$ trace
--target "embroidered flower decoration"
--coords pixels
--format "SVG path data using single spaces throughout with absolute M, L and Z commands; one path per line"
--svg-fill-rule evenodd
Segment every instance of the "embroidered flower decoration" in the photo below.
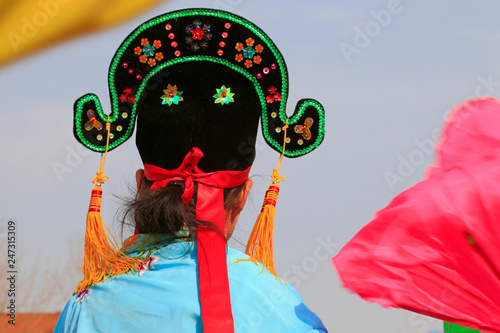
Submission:
M 132 245 L 136 245 L 138 244 L 136 240 L 141 236 L 139 235 L 134 235 L 130 237 L 124 242 L 124 251 L 132 251 Z
M 122 91 L 124 92 L 118 97 L 120 101 L 121 102 L 123 103 L 128 102 L 133 103 L 135 102 L 135 98 L 132 94 L 132 89 L 130 88 L 126 88 Z
M 156 48 L 160 48 L 161 46 L 162 45 L 160 40 L 156 40 L 153 42 L 153 46 Z
M 148 270 L 153 269 L 155 268 L 153 264 L 159 260 L 159 257 L 155 256 L 150 256 L 150 258 L 143 260 L 139 262 L 139 275 L 141 278 L 143 274 Z
M 260 44 L 258 44 L 254 47 L 255 40 L 252 38 L 247 38 L 245 42 L 246 46 L 240 42 L 236 43 L 235 48 L 238 51 L 242 53 L 236 53 L 235 59 L 238 63 L 246 59 L 244 63 L 245 67 L 249 68 L 253 66 L 254 63 L 257 64 L 261 63 L 262 59 L 260 55 L 257 55 L 257 53 L 263 53 L 264 47 Z
M 253 59 L 254 56 L 256 52 L 255 49 L 249 46 L 242 50 L 243 56 L 248 59 Z
M 236 94 L 232 93 L 231 92 L 231 88 L 227 88 L 223 85 L 220 89 L 216 89 L 217 93 L 212 96 L 216 99 L 214 103 L 220 103 L 221 105 L 228 104 L 231 102 L 234 102 L 233 96 Z
M 237 43 L 235 47 L 235 48 L 237 51 L 241 51 L 245 48 L 244 47 L 243 43 Z
M 204 36 L 205 32 L 204 30 L 198 27 L 196 27 L 192 32 L 192 36 L 194 40 L 202 40 Z
M 310 129 L 313 123 L 313 119 L 309 117 L 305 119 L 304 125 L 295 125 L 294 127 L 294 131 L 297 133 L 302 134 L 303 138 L 306 140 L 310 140 L 312 136 Z
M 241 62 L 244 58 L 242 54 L 241 53 L 237 53 L 239 54 L 236 54 L 235 59 L 236 61 Z
M 91 290 L 89 289 L 82 289 L 77 293 L 77 297 L 75 301 L 75 303 L 78 302 L 78 301 L 83 302 L 84 298 L 90 294 L 91 292 Z
M 138 46 L 134 48 L 134 53 L 139 56 L 139 61 L 142 63 L 146 63 L 152 67 L 153 67 L 157 64 L 157 60 L 159 61 L 163 59 L 163 55 L 161 52 L 157 52 L 158 49 L 161 48 L 162 44 L 160 40 L 155 40 L 151 44 L 148 38 L 142 38 L 141 43 L 142 47 Z
M 181 95 L 182 95 L 183 91 L 178 91 L 176 85 L 172 86 L 173 85 L 168 84 L 167 89 L 163 90 L 164 94 L 165 95 L 161 96 L 162 100 L 163 100 L 162 104 L 167 104 L 170 106 L 172 103 L 176 105 L 181 101 L 184 101 Z
M 157 52 L 159 53 L 156 53 L 155 58 L 156 60 L 161 61 L 164 57 L 162 53 L 161 52 Z
M 195 20 L 192 25 L 186 26 L 186 32 L 188 36 L 186 38 L 186 43 L 191 46 L 191 49 L 196 52 L 201 48 L 205 50 L 208 46 L 208 41 L 212 40 L 212 35 L 210 31 L 211 30 L 211 26 L 207 24 L 202 24 L 200 20 Z
M 100 122 L 96 119 L 95 114 L 93 110 L 89 109 L 87 112 L 87 116 L 89 120 L 86 122 L 85 127 L 86 130 L 89 131 L 95 128 L 100 131 L 103 127 L 101 122 Z
M 148 57 L 153 57 L 155 54 L 155 50 L 157 49 L 153 46 L 149 44 L 147 44 L 142 50 L 145 56 L 146 55 Z
M 281 101 L 282 95 L 278 92 L 276 87 L 275 86 L 270 86 L 268 89 L 268 93 L 269 91 L 270 95 L 266 96 L 266 102 L 268 103 L 272 103 L 276 101 Z

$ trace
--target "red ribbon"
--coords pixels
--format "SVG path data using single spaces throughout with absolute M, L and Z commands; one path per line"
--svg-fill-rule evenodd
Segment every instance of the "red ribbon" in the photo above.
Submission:
M 194 187 L 192 182 L 196 181 L 197 183 L 215 187 L 222 189 L 235 187 L 244 183 L 248 178 L 250 167 L 243 171 L 220 171 L 205 173 L 198 168 L 197 164 L 203 156 L 202 151 L 198 148 L 192 148 L 185 157 L 182 163 L 177 169 L 171 170 L 163 169 L 153 165 L 144 164 L 145 175 L 147 179 L 154 182 L 150 190 L 152 191 L 166 186 L 169 182 L 178 180 L 185 182 L 185 189 L 182 197 L 184 204 L 188 205 L 192 199 Z
M 197 220 L 213 222 L 217 228 L 224 233 L 225 229 L 225 218 L 223 189 L 236 187 L 244 183 L 248 178 L 250 167 L 243 171 L 220 171 L 205 173 L 198 168 L 197 164 L 204 155 L 199 148 L 192 148 L 183 161 L 179 168 L 172 170 L 167 170 L 148 164 L 144 165 L 145 175 L 148 180 L 154 181 L 150 191 L 167 186 L 170 181 L 180 180 L 185 182 L 185 188 L 182 197 L 184 204 L 188 205 L 193 197 L 194 182 L 198 182 L 196 213 Z M 226 241 L 220 234 L 213 230 L 205 227 L 200 227 L 197 231 L 197 243 L 199 282 L 199 290 L 201 310 L 204 333 L 234 332 L 234 326 L 231 307 L 226 257 Z

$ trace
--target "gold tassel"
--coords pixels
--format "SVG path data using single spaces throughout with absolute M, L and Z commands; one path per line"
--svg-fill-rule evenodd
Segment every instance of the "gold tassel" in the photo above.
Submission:
M 247 244 L 245 252 L 249 257 L 249 259 L 238 259 L 235 263 L 242 261 L 251 261 L 255 263 L 260 262 L 263 266 L 261 273 L 265 268 L 278 279 L 283 280 L 277 274 L 274 266 L 273 257 L 273 245 L 272 241 L 274 224 L 275 209 L 280 188 L 278 183 L 286 179 L 278 173 L 281 166 L 284 154 L 286 141 L 286 134 L 288 126 L 288 120 L 283 128 L 284 134 L 283 150 L 278 163 L 278 167 L 274 169 L 271 175 L 272 183 L 266 193 L 261 211 L 250 235 Z
M 110 178 L 105 175 L 103 171 L 109 143 L 110 124 L 108 116 L 108 122 L 106 123 L 107 137 L 107 143 L 105 153 L 101 155 L 100 168 L 93 181 L 96 186 L 92 190 L 88 214 L 87 213 L 84 260 L 82 270 L 84 274 L 84 278 L 77 287 L 74 293 L 106 280 L 107 278 L 137 270 L 139 260 L 135 258 L 131 258 L 126 255 L 120 250 L 116 241 L 108 228 L 102 219 L 100 212 L 102 196 L 102 190 L 101 185 Z M 111 236 L 111 239 L 107 236 L 106 229 Z

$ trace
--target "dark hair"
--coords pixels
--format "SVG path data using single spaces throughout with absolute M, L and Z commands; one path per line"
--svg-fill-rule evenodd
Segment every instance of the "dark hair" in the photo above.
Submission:
M 194 195 L 189 205 L 184 204 L 181 197 L 184 191 L 184 182 L 180 181 L 170 181 L 166 187 L 150 191 L 153 182 L 144 178 L 139 188 L 133 197 L 129 199 L 125 199 L 121 212 L 120 220 L 123 227 L 128 226 L 135 228 L 141 233 L 156 234 L 169 234 L 175 238 L 177 232 L 181 230 L 184 223 L 189 229 L 193 238 L 196 236 L 196 229 L 201 226 L 213 229 L 225 238 L 223 230 L 219 230 L 212 222 L 206 221 L 201 221 L 196 218 L 196 200 L 197 184 L 194 182 Z M 231 209 L 237 198 L 243 188 L 244 184 L 240 186 L 228 189 L 224 189 L 224 208 L 227 213 Z

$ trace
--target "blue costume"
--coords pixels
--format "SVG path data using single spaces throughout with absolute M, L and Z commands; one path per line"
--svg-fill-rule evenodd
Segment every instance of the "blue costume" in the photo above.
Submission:
M 198 281 L 196 243 L 185 239 L 172 240 L 170 236 L 141 234 L 132 236 L 124 242 L 124 252 L 131 257 L 138 257 L 142 259 L 142 269 L 134 274 L 124 274 L 95 285 L 85 291 L 81 291 L 69 300 L 59 320 L 54 332 L 203 332 L 198 291 Z M 234 249 L 228 249 L 227 257 L 229 282 L 235 332 L 327 332 L 321 320 L 307 308 L 302 299 L 291 285 L 279 281 L 266 270 L 250 261 L 246 261 L 230 265 L 238 259 L 247 259 L 248 256 Z

